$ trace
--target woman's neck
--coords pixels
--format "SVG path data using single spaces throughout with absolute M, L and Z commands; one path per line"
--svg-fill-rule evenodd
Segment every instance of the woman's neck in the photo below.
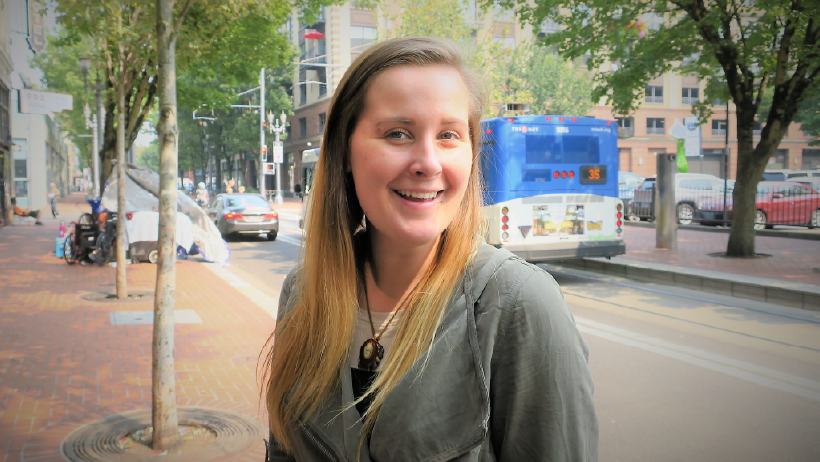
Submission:
M 419 246 L 398 245 L 394 243 L 386 242 L 376 236 L 371 236 L 371 252 L 365 275 L 368 296 L 371 310 L 377 312 L 392 311 L 421 278 L 425 270 L 435 256 L 439 241 Z

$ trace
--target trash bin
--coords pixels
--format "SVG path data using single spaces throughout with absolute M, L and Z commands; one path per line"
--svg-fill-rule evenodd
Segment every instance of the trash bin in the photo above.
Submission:
M 58 237 L 56 238 L 55 239 L 55 256 L 58 258 L 63 258 L 64 256 L 64 248 L 67 237 Z

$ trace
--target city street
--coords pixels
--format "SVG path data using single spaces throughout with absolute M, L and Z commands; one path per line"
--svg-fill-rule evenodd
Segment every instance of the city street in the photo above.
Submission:
M 815 436 L 820 424 L 820 313 L 707 293 L 633 281 L 549 265 L 541 265 L 556 277 L 590 349 L 590 364 L 596 383 L 596 399 L 601 431 L 600 461 L 815 461 L 820 459 L 820 440 Z M 258 302 L 273 304 L 265 310 L 273 312 L 283 278 L 296 262 L 301 231 L 297 227 L 298 210 L 280 210 L 281 232 L 275 243 L 254 237 L 231 241 L 232 263 L 220 274 L 236 287 L 237 280 L 246 281 L 250 287 L 238 287 Z

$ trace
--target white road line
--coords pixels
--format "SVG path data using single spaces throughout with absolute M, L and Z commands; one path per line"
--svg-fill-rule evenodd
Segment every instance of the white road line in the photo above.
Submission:
M 709 352 L 637 334 L 630 331 L 589 320 L 576 317 L 576 321 L 581 332 L 629 346 L 638 348 L 753 383 L 811 399 L 820 403 L 820 382 L 815 381 L 714 354 Z
M 214 263 L 209 263 L 205 266 L 230 285 L 238 290 L 247 297 L 261 309 L 270 315 L 274 319 L 276 319 L 278 305 L 278 301 L 257 289 L 247 282 L 234 274 L 229 270 Z
M 280 234 L 277 236 L 277 240 L 280 241 L 293 245 L 297 246 L 297 247 L 301 246 L 301 238 L 290 235 L 284 235 Z
M 286 212 L 279 211 L 278 214 L 282 217 L 287 219 L 291 221 L 298 221 L 299 215 L 294 213 Z

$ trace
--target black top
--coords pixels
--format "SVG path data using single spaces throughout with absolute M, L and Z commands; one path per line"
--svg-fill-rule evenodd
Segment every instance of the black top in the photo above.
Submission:
M 358 399 L 365 394 L 366 391 L 377 375 L 377 371 L 367 371 L 355 368 L 351 368 L 352 385 L 354 397 L 354 399 Z M 372 400 L 372 394 L 364 400 L 356 404 L 356 408 L 360 415 L 363 415 L 370 405 Z

